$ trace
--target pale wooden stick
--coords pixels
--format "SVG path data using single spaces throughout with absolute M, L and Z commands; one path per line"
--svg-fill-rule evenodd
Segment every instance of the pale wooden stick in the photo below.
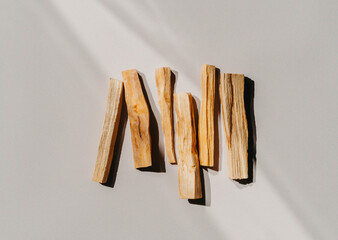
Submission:
M 214 153 L 215 149 L 214 140 L 214 117 L 215 95 L 215 66 L 207 65 L 202 65 L 201 72 L 201 77 L 202 95 L 200 111 L 199 116 L 198 135 L 199 141 L 199 157 L 201 166 L 214 167 Z
M 160 68 L 157 68 L 155 74 L 157 89 L 159 105 L 160 105 L 161 115 L 162 131 L 163 129 L 165 144 L 166 152 L 168 159 L 169 163 L 173 164 L 177 162 L 176 161 L 174 146 L 174 136 L 173 123 L 172 92 L 171 71 L 169 67 L 164 67 Z
M 225 130 L 227 151 L 227 165 L 229 178 L 234 179 L 248 179 L 248 132 L 244 101 L 244 74 L 222 74 L 220 85 L 220 96 L 222 109 L 223 121 Z
M 125 97 L 128 113 L 130 124 L 131 134 L 133 149 L 134 162 L 135 168 L 139 168 L 148 167 L 152 165 L 151 152 L 151 139 L 149 129 L 149 111 L 148 106 L 143 93 L 137 70 L 127 70 L 122 72 L 123 77 L 124 81 L 125 91 Z
M 175 109 L 177 117 L 177 123 L 176 127 L 177 131 L 177 142 L 179 154 L 178 163 L 179 196 L 180 198 L 189 199 L 195 199 L 202 198 L 201 181 L 200 175 L 198 155 L 196 145 L 196 133 L 193 100 L 191 93 L 181 93 L 179 94 L 174 94 L 175 105 Z
M 92 180 L 101 183 L 107 182 L 108 177 L 112 161 L 114 151 L 114 147 L 117 135 L 120 118 L 123 98 L 123 82 L 115 79 L 110 79 L 110 84 L 105 116 L 103 128 L 99 146 L 97 158 L 94 172 Z

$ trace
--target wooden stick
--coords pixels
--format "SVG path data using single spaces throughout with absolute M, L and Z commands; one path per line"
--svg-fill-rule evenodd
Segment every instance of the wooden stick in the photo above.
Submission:
M 234 179 L 248 179 L 248 132 L 244 101 L 244 74 L 222 74 L 220 85 L 220 96 L 222 109 L 223 121 L 225 130 L 227 151 L 227 165 L 229 178 Z
M 177 123 L 176 127 L 177 131 L 177 142 L 179 154 L 178 163 L 179 196 L 180 198 L 189 199 L 195 199 L 202 198 L 201 182 L 200 175 L 198 155 L 196 145 L 196 133 L 193 100 L 191 93 L 181 93 L 179 94 L 174 94 L 175 105 L 175 109 L 177 116 Z
M 166 152 L 168 159 L 169 163 L 173 164 L 177 162 L 176 161 L 174 146 L 174 132 L 173 125 L 172 92 L 171 71 L 169 67 L 164 67 L 160 68 L 157 68 L 155 74 L 157 89 L 159 105 L 160 105 L 161 115 L 162 131 L 163 129 L 165 144 Z
M 214 153 L 215 149 L 214 140 L 214 117 L 215 95 L 215 67 L 210 65 L 202 65 L 201 71 L 201 75 L 202 97 L 201 104 L 199 116 L 198 136 L 199 140 L 199 150 L 200 166 L 214 167 Z
M 108 177 L 112 161 L 114 151 L 114 147 L 117 135 L 120 118 L 123 98 L 123 82 L 115 79 L 110 79 L 110 84 L 105 116 L 103 128 L 99 146 L 97 158 L 94 172 L 92 180 L 96 182 L 103 183 L 107 182 Z
M 138 75 L 137 70 L 127 70 L 122 72 L 125 88 L 125 97 L 128 113 L 130 124 L 131 134 L 133 149 L 134 162 L 135 168 L 139 168 L 148 167 L 152 165 L 151 152 L 151 139 L 149 129 L 149 111 L 148 106 L 143 93 L 140 81 Z

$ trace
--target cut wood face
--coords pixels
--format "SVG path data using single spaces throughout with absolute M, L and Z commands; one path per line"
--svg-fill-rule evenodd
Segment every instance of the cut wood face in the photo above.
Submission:
M 198 135 L 199 141 L 199 152 L 200 162 L 201 166 L 213 167 L 214 165 L 215 139 L 214 128 L 214 117 L 215 95 L 215 66 L 207 65 L 203 65 L 201 69 L 201 79 L 202 95 L 200 111 L 199 116 L 199 125 L 198 129 L 199 133 Z
M 234 179 L 248 179 L 248 132 L 244 101 L 244 74 L 222 74 L 220 85 L 220 95 L 223 119 L 224 126 L 225 130 L 227 151 L 227 165 L 229 178 Z
M 165 144 L 166 152 L 168 159 L 169 163 L 176 164 L 176 160 L 174 146 L 174 140 L 173 117 L 173 112 L 172 101 L 173 103 L 172 94 L 173 92 L 171 78 L 171 71 L 169 67 L 163 67 L 161 68 L 157 68 L 155 75 L 157 88 L 158 98 L 159 103 L 161 112 L 161 118 L 162 128 L 164 135 Z
M 177 117 L 177 123 L 176 127 L 177 131 L 177 144 L 179 153 L 178 162 L 178 170 L 179 190 L 179 194 L 180 198 L 189 199 L 195 199 L 202 198 L 201 180 L 200 176 L 198 155 L 196 145 L 196 132 L 194 112 L 193 101 L 192 95 L 189 93 L 181 93 L 179 94 L 174 94 L 175 105 L 175 109 Z
M 125 94 L 125 99 L 127 107 L 130 124 L 131 134 L 133 149 L 134 162 L 135 168 L 141 168 L 148 167 L 152 165 L 151 152 L 151 139 L 149 129 L 149 111 L 148 106 L 143 93 L 137 70 L 127 70 L 122 72 L 123 80 L 124 78 Z
M 119 124 L 120 120 L 123 97 L 123 82 L 115 79 L 111 79 L 110 81 L 108 98 L 107 103 L 105 116 L 103 128 L 99 146 L 97 158 L 94 172 L 92 180 L 101 183 L 106 183 L 108 178 L 113 156 L 115 143 L 118 131 Z

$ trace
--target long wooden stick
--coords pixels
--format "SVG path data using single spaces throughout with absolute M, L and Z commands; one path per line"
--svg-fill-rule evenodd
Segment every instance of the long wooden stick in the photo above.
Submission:
M 123 82 L 115 79 L 110 79 L 110 84 L 105 116 L 103 128 L 99 146 L 97 158 L 94 172 L 92 180 L 98 182 L 103 183 L 107 182 L 108 177 L 112 161 L 114 151 L 114 147 L 117 135 L 121 112 L 123 98 Z
M 179 94 L 174 94 L 175 105 L 175 109 L 177 117 L 177 123 L 176 127 L 177 131 L 177 142 L 179 154 L 178 163 L 179 196 L 180 198 L 189 199 L 197 199 L 202 197 L 201 182 L 200 176 L 198 155 L 196 147 L 196 132 L 194 112 L 193 101 L 192 95 L 189 93 L 181 93 Z
M 173 121 L 172 92 L 171 71 L 169 67 L 163 67 L 161 68 L 157 68 L 155 75 L 157 88 L 158 98 L 159 103 L 161 112 L 161 118 L 162 128 L 164 135 L 165 144 L 166 152 L 168 159 L 169 163 L 173 164 L 177 162 L 176 161 L 174 146 L 174 136 Z
M 244 74 L 222 74 L 220 85 L 220 96 L 222 109 L 223 121 L 225 130 L 227 151 L 227 165 L 229 178 L 234 179 L 248 179 L 248 132 L 244 101 Z
M 215 66 L 207 65 L 202 65 L 201 72 L 201 77 L 202 95 L 200 111 L 199 116 L 198 139 L 199 137 L 199 152 L 200 162 L 201 166 L 214 167 L 214 153 L 215 149 L 214 138 L 214 117 L 215 95 Z
M 130 124 L 131 134 L 133 149 L 134 162 L 135 168 L 141 168 L 148 167 L 152 165 L 151 152 L 151 139 L 149 129 L 149 111 L 148 106 L 143 93 L 137 70 L 127 70 L 122 72 L 125 88 L 125 97 L 128 113 Z

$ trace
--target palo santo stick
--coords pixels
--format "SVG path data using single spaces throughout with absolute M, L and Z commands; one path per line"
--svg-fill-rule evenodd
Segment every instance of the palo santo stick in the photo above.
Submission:
M 177 123 L 176 127 L 177 131 L 177 142 L 179 154 L 178 163 L 179 196 L 180 198 L 189 199 L 195 199 L 202 198 L 201 181 L 200 175 L 198 155 L 196 145 L 196 133 L 193 100 L 191 93 L 181 93 L 179 94 L 174 94 L 175 105 L 175 109 L 177 117 Z
M 214 153 L 215 149 L 214 140 L 214 116 L 215 94 L 215 66 L 207 65 L 202 65 L 201 72 L 202 97 L 200 110 L 199 117 L 198 136 L 199 140 L 199 157 L 201 166 L 214 167 Z
M 138 75 L 137 70 L 127 70 L 122 72 L 123 77 L 124 81 L 125 91 L 125 97 L 130 123 L 131 134 L 133 149 L 134 162 L 135 168 L 139 168 L 148 167 L 152 165 L 151 152 L 151 139 L 149 129 L 149 111 L 148 106 L 143 93 L 140 81 Z
M 248 179 L 248 132 L 244 101 L 244 74 L 222 74 L 220 85 L 220 96 L 222 109 L 223 121 L 225 130 L 227 151 L 227 165 L 229 178 L 234 179 Z
M 163 129 L 165 144 L 166 152 L 168 159 L 169 163 L 173 164 L 177 162 L 176 161 L 174 146 L 174 136 L 173 123 L 172 92 L 171 71 L 169 67 L 164 67 L 160 68 L 157 68 L 155 74 L 157 89 L 159 105 L 160 105 L 161 115 L 162 131 Z
M 101 137 L 98 152 L 95 168 L 92 180 L 101 183 L 106 183 L 107 181 L 111 165 L 114 151 L 114 147 L 117 135 L 120 118 L 123 98 L 123 82 L 115 79 L 110 79 L 110 84 L 105 116 L 102 134 Z

